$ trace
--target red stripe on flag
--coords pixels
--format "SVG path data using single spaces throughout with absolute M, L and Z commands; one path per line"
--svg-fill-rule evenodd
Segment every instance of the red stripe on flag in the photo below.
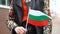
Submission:
M 48 20 L 40 21 L 36 21 L 28 19 L 28 23 L 33 25 L 36 26 L 44 26 L 48 25 Z

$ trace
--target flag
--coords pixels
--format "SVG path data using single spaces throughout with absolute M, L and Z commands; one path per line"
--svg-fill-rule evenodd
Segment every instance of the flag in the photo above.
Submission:
M 49 20 L 52 19 L 51 17 L 45 14 L 40 11 L 31 9 L 29 9 L 28 18 L 28 22 L 33 25 L 38 26 L 43 26 L 47 25 Z

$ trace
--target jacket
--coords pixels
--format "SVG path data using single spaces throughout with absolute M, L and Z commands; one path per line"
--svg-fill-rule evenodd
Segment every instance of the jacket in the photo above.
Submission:
M 13 5 L 12 8 L 13 6 L 12 12 L 9 12 L 9 18 L 10 16 L 9 20 L 12 20 L 12 24 L 9 24 L 8 22 L 8 26 L 13 33 L 17 33 L 14 31 L 14 28 L 18 26 L 22 26 L 22 20 L 24 23 L 23 19 L 24 21 L 24 13 L 25 9 L 23 8 L 24 6 L 22 5 L 25 5 L 26 8 L 27 5 L 23 3 L 23 4 L 21 3 L 25 0 L 21 1 L 23 0 L 16 0 L 18 1 L 14 0 L 13 1 Z M 38 10 L 39 10 L 45 13 L 43 9 L 44 9 L 44 0 L 32 0 L 30 4 L 31 9 Z M 36 29 L 38 33 L 39 34 L 42 32 L 43 32 L 43 27 L 36 27 Z M 38 30 L 40 30 L 41 28 L 41 32 L 38 32 Z M 26 10 L 28 11 L 27 7 Z M 40 6 L 41 6 L 41 7 L 40 8 Z M 27 13 L 28 13 L 28 12 L 27 11 Z M 26 21 L 26 20 L 25 19 L 25 21 Z M 11 23 L 11 22 L 10 21 L 10 23 Z M 9 26 L 10 25 L 12 26 Z M 33 25 L 32 24 L 32 26 L 33 26 Z M 34 27 L 35 29 L 35 26 Z

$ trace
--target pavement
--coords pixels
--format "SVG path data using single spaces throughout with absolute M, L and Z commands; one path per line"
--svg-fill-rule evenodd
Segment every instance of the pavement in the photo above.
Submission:
M 52 34 L 60 34 L 60 17 L 58 15 L 54 15 L 56 16 L 53 16 L 52 25 Z

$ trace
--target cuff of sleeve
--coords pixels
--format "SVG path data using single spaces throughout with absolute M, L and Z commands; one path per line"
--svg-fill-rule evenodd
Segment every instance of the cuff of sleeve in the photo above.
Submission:
M 16 34 L 15 30 L 14 29 L 19 26 L 15 26 L 12 30 L 12 34 Z

